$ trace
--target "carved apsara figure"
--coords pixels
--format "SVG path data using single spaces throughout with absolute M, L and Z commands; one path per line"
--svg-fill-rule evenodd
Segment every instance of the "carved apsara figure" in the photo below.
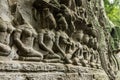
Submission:
M 38 35 L 39 45 L 40 48 L 43 53 L 44 57 L 44 61 L 49 62 L 58 62 L 56 61 L 60 60 L 60 56 L 55 53 L 54 54 L 53 47 L 55 40 L 55 35 L 54 30 L 56 27 L 56 21 L 53 15 L 49 10 L 49 8 L 45 8 L 44 10 L 43 8 L 44 19 L 44 23 L 45 21 L 46 26 L 42 26 L 44 27 L 39 31 Z
M 53 15 L 50 11 L 49 8 L 44 8 L 43 11 L 43 17 L 44 23 L 43 27 L 46 28 L 52 28 L 50 27 L 55 28 L 56 28 L 57 24 L 56 26 L 56 21 Z
M 101 69 L 102 66 L 101 65 L 100 56 L 98 51 L 96 50 L 94 50 L 94 51 L 96 55 L 96 67 L 99 69 Z
M 60 56 L 55 53 L 52 49 L 53 49 L 53 47 L 55 40 L 55 35 L 53 31 L 48 29 L 44 29 L 43 31 L 42 29 L 40 33 L 39 31 L 39 37 L 38 35 L 39 42 L 39 46 L 44 56 L 44 61 L 47 62 L 56 62 L 60 60 Z
M 22 24 L 24 25 L 19 25 L 18 27 L 14 32 L 14 42 L 17 48 L 18 48 L 17 53 L 19 55 L 19 59 L 25 61 L 41 61 L 43 59 L 43 55 L 39 52 L 34 49 L 33 50 L 34 40 L 37 35 L 33 28 L 27 24 Z
M 93 49 L 94 48 L 90 48 L 90 66 L 94 68 L 96 67 L 96 60 L 97 56 L 96 58 L 97 53 L 96 55 Z
M 57 18 L 58 17 L 57 23 L 58 27 L 58 31 L 56 33 L 56 41 L 55 39 L 57 48 L 58 51 L 58 54 L 61 55 L 63 61 L 64 59 L 66 63 L 72 63 L 72 61 L 70 59 L 70 54 L 67 54 L 67 50 L 66 52 L 68 46 L 71 45 L 71 42 L 69 37 L 66 33 L 67 28 L 68 30 L 68 25 L 67 25 L 65 17 L 61 14 L 58 14 Z M 72 55 L 71 56 L 72 58 Z
M 68 24 L 65 17 L 64 17 L 62 13 L 58 13 L 57 16 L 57 26 L 58 28 L 62 27 L 66 29 L 67 28 L 68 30 Z
M 83 45 L 83 56 L 82 65 L 86 67 L 87 66 L 89 66 L 89 61 L 90 53 L 89 49 L 87 45 Z
M 69 29 L 68 30 L 68 34 L 72 34 L 70 33 L 75 31 L 75 27 L 74 22 L 76 19 L 75 15 L 74 15 L 70 9 L 63 4 L 61 4 L 61 12 L 65 18 L 67 22 Z
M 2 59 L 2 57 L 6 57 L 10 55 L 9 54 L 11 53 L 10 43 L 10 39 L 11 33 L 12 33 L 14 28 L 13 27 L 11 24 L 5 21 L 3 21 L 0 17 L 0 54 L 1 58 L 0 59 Z M 3 59 L 4 61 L 4 58 Z
M 81 65 L 81 62 L 83 58 L 83 47 L 81 43 L 82 43 L 82 41 L 83 35 L 84 35 L 82 30 L 80 30 L 78 31 L 73 33 L 72 37 L 75 42 L 76 46 L 76 48 L 78 48 L 74 54 L 73 53 L 73 58 L 74 62 L 73 63 L 77 65 Z

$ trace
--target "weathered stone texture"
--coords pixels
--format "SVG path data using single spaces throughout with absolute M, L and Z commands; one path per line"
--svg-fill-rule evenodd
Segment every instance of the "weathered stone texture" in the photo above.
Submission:
M 0 80 L 93 80 L 95 78 L 97 80 L 108 80 L 108 78 L 103 69 L 96 69 L 85 67 L 79 66 L 75 66 L 68 64 L 70 65 L 65 65 L 58 63 L 45 63 L 39 62 L 41 63 L 33 62 L 34 63 L 28 62 L 20 62 L 15 61 L 11 62 L 0 62 Z
M 112 35 L 110 34 L 112 29 L 114 25 L 110 22 L 105 13 L 103 0 L 0 0 L 0 80 L 119 80 L 119 64 L 118 59 L 116 54 L 120 51 L 111 47 L 111 41 Z

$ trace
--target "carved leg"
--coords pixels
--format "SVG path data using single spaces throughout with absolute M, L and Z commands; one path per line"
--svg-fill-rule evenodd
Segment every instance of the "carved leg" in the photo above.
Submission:
M 28 61 L 39 61 L 43 60 L 43 56 L 42 53 L 39 52 L 33 49 L 30 49 L 29 53 L 28 53 L 25 55 L 23 56 L 22 54 L 19 58 L 19 60 Z
M 48 54 L 44 56 L 44 60 L 42 61 L 50 63 L 55 63 L 59 62 L 64 63 L 61 61 L 61 57 L 59 55 L 55 54 Z
M 73 61 L 72 59 L 74 65 L 78 65 L 81 66 L 83 64 L 80 63 L 80 59 L 76 57 L 74 59 L 73 57 Z
M 42 60 L 38 57 L 29 57 L 19 56 L 19 60 L 24 61 L 38 61 L 38 62 Z
M 81 61 L 83 58 L 83 54 L 80 48 L 77 52 L 77 54 L 72 60 L 74 65 L 80 65 L 81 67 L 82 63 L 81 65 Z
M 83 55 L 84 59 L 82 60 L 82 64 L 84 67 L 88 67 L 89 66 L 88 63 L 88 52 L 84 52 Z
M 100 58 L 99 53 L 97 55 L 96 62 L 96 66 L 99 70 L 100 69 L 102 68 Z
M 93 68 L 97 67 L 96 66 L 95 63 L 96 61 L 94 52 L 93 54 L 91 54 L 90 62 L 90 66 Z
M 11 48 L 8 46 L 1 43 L 0 44 L 0 53 L 1 51 L 0 55 L 3 56 L 8 56 L 10 53 L 11 52 Z
M 72 55 L 70 54 L 66 54 L 66 57 L 65 62 L 69 64 L 72 64 L 72 59 L 71 61 Z

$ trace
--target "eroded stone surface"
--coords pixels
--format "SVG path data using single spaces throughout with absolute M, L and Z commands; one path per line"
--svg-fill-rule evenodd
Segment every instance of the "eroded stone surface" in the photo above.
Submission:
M 69 65 L 65 65 L 58 63 L 45 63 L 39 62 L 41 63 L 32 62 L 34 63 L 30 62 L 22 62 L 14 61 L 12 62 L 0 62 L 0 78 L 1 78 L 0 80 L 17 80 L 15 79 L 20 80 L 93 80 L 93 78 L 97 79 L 98 80 L 108 80 L 108 78 L 103 69 L 97 69 L 85 67 L 79 66 L 77 67 L 73 65 L 67 64 Z
M 111 48 L 110 39 L 112 38 L 111 31 L 108 31 L 106 28 L 110 26 L 114 27 L 110 22 L 106 16 L 104 9 L 103 0 L 97 0 L 99 1 L 93 0 L 1 0 L 0 3 L 0 41 L 0 80 L 107 80 L 112 79 L 110 80 L 115 80 L 118 74 L 119 66 L 118 60 L 115 53 L 119 52 L 119 50 L 115 50 Z

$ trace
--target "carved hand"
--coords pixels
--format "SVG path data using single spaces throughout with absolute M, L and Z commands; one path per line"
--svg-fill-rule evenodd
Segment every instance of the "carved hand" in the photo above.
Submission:
M 48 49 L 50 54 L 56 54 L 50 49 Z

